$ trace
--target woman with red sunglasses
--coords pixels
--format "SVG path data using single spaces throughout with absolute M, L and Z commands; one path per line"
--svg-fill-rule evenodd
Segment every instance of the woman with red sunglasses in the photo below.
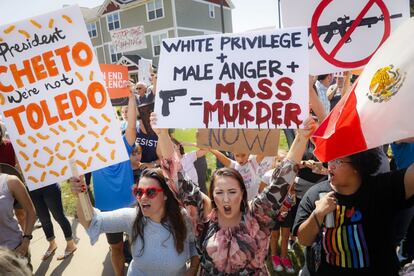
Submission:
M 142 173 L 138 183 L 134 185 L 133 191 L 138 203 L 136 208 L 125 208 L 109 212 L 101 212 L 96 209 L 92 221 L 86 221 L 79 205 L 77 211 L 80 223 L 85 227 L 92 243 L 96 242 L 101 233 L 127 232 L 131 238 L 132 260 L 129 266 L 127 275 L 195 275 L 198 267 L 198 257 L 195 247 L 195 240 L 185 210 L 181 208 L 178 200 L 168 186 L 160 169 L 146 169 Z M 86 191 L 86 186 L 82 178 L 71 178 L 72 192 L 79 193 Z M 191 259 L 191 267 L 186 270 L 186 262 Z
M 176 191 L 182 201 L 190 210 L 189 214 L 194 214 L 194 221 L 198 246 L 201 253 L 201 261 L 202 275 L 268 275 L 265 260 L 267 255 L 270 234 L 282 203 L 290 186 L 293 182 L 298 171 L 298 164 L 301 160 L 308 140 L 316 127 L 315 121 L 309 120 L 305 122 L 305 129 L 299 130 L 297 135 L 286 158 L 274 172 L 269 186 L 249 202 L 247 200 L 247 192 L 241 174 L 232 168 L 222 168 L 215 171 L 212 178 L 209 190 L 209 197 L 201 192 L 198 186 L 183 175 L 167 129 L 156 129 L 156 114 L 152 113 L 151 118 L 152 126 L 159 138 L 158 146 L 163 157 L 162 164 L 165 173 L 168 177 L 170 187 Z

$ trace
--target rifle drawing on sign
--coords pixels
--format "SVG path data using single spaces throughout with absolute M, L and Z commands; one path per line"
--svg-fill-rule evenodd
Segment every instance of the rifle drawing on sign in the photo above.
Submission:
M 170 113 L 169 104 L 175 102 L 175 97 L 188 95 L 187 94 L 187 89 L 179 89 L 175 90 L 162 90 L 159 92 L 159 96 L 162 100 L 163 101 L 162 106 L 162 114 L 165 118 L 165 116 L 169 116 Z
M 353 24 L 354 20 L 350 20 L 350 16 L 344 15 L 343 17 L 339 17 L 337 20 L 330 23 L 326 25 L 318 26 L 317 29 L 318 31 L 317 36 L 320 37 L 325 34 L 327 34 L 323 40 L 325 43 L 329 44 L 333 37 L 338 34 L 342 37 L 344 37 L 348 28 Z M 376 17 L 375 16 L 371 17 L 363 18 L 357 27 L 361 27 L 366 26 L 370 29 L 372 25 L 374 25 L 381 21 L 384 21 L 384 15 L 380 15 L 382 16 Z M 394 19 L 403 17 L 401 13 L 398 14 L 390 15 L 390 19 Z M 312 49 L 314 47 L 314 43 L 309 45 L 309 49 Z M 311 28 L 308 28 L 308 35 L 311 36 Z M 349 43 L 353 40 L 350 37 L 345 43 Z

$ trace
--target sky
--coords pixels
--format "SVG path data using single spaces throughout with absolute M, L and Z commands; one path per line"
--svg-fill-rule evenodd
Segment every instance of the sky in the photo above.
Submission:
M 233 24 L 233 32 L 242 32 L 260 28 L 273 27 L 278 24 L 277 14 L 278 14 L 277 6 L 278 0 L 232 0 L 235 7 L 232 12 Z M 11 0 L 0 0 L 0 25 L 11 23 L 29 17 L 38 15 L 59 9 L 65 4 L 77 4 L 80 6 L 92 8 L 101 4 L 105 1 L 103 0 Z

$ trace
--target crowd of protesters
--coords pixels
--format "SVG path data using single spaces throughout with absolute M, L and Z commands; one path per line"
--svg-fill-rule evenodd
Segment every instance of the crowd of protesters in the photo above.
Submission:
M 130 160 L 92 172 L 92 181 L 82 176 L 69 179 L 72 191 L 76 195 L 88 191 L 88 183 L 93 182 L 94 214 L 91 221 L 86 220 L 78 202 L 77 216 L 94 245 L 101 233 L 105 233 L 111 252 L 112 267 L 115 275 L 124 275 L 125 263 L 128 263 L 128 275 L 267 275 L 270 271 L 292 273 L 303 275 L 397 275 L 399 271 L 409 276 L 412 267 L 402 268 L 414 260 L 414 139 L 395 141 L 389 149 L 381 147 L 322 163 L 313 154 L 313 145 L 309 139 L 317 126 L 351 88 L 351 72 L 335 76 L 331 74 L 309 78 L 309 96 L 312 115 L 305 123 L 305 128 L 297 131 L 285 130 L 289 146 L 289 151 L 278 150 L 278 156 L 263 156 L 245 152 L 222 153 L 216 149 L 201 149 L 186 153 L 183 146 L 186 141 L 178 141 L 171 136 L 171 131 L 156 128 L 157 114 L 142 108 L 152 104 L 156 95 L 156 74 L 153 75 L 151 85 L 129 83 L 128 105 L 121 108 L 120 130 Z M 77 248 L 73 240 L 71 227 L 64 213 L 59 183 L 32 191 L 26 189 L 11 142 L 7 138 L 5 126 L 0 124 L 0 165 L 14 167 L 17 173 L 3 169 L 0 173 L 0 247 L 0 272 L 22 270 L 21 275 L 30 275 L 30 242 L 37 214 L 49 245 L 41 260 L 48 260 L 57 249 L 50 213 L 60 226 L 67 242 L 65 249 L 56 259 L 62 260 L 75 253 Z M 212 180 L 206 186 L 200 175 L 207 172 L 206 168 L 196 165 L 197 160 L 204 159 L 206 154 L 213 154 L 222 165 L 208 177 Z M 288 251 L 299 244 L 305 247 L 305 264 L 296 267 Z

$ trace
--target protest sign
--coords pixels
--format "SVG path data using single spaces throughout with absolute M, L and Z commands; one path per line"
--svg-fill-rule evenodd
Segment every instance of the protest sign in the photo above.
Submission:
M 266 129 L 262 130 L 248 129 L 198 129 L 197 134 L 197 147 L 202 148 L 210 148 L 237 153 L 244 153 L 259 154 L 267 156 L 276 156 L 278 152 L 279 136 L 280 135 L 279 130 L 275 129 L 271 130 Z
M 305 28 L 297 28 L 253 33 L 212 35 L 166 39 L 162 41 L 159 66 L 155 110 L 158 115 L 158 125 L 163 128 L 297 128 L 308 115 L 308 65 L 307 32 Z
M 115 116 L 105 86 L 79 7 L 73 6 L 61 10 L 0 27 L 1 39 L 0 48 L 0 112 L 4 119 L 29 190 L 37 189 L 67 179 L 71 176 L 69 161 L 74 160 L 81 174 L 99 169 L 123 161 L 128 158 Z
M 138 63 L 138 80 L 148 86 L 151 85 L 151 81 L 152 65 L 152 61 L 148 59 L 141 58 Z
M 138 111 L 141 122 L 143 125 L 147 134 L 150 135 L 156 135 L 151 126 L 150 121 L 150 115 L 154 110 L 154 102 L 146 104 L 143 104 L 138 106 Z
M 349 1 L 337 0 L 282 0 L 282 18 L 284 27 L 308 26 L 310 57 L 310 71 L 311 75 L 317 75 L 349 70 L 362 67 L 367 63 L 378 48 L 403 21 L 409 18 L 409 0 L 353 0 Z
M 127 67 L 121 65 L 109 64 L 100 64 L 100 68 L 104 78 L 106 85 L 107 90 L 111 99 L 115 99 L 119 98 L 128 97 L 129 95 L 129 89 L 125 85 L 125 81 L 128 81 L 128 71 Z
M 145 36 L 144 27 L 142 26 L 137 26 L 135 27 L 127 28 L 114 31 L 110 32 L 111 40 L 116 52 L 125 52 L 143 49 L 147 48 Z

